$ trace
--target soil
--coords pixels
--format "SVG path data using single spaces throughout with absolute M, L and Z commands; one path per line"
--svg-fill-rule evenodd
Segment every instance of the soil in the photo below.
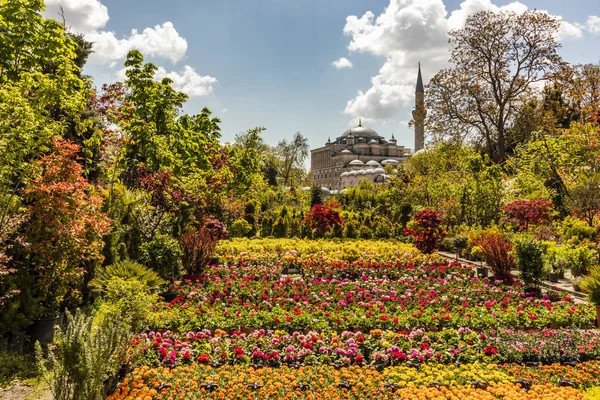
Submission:
M 17 381 L 10 386 L 6 388 L 0 390 L 0 400 L 52 400 L 52 396 L 49 390 L 45 390 L 39 387 L 30 386 Z

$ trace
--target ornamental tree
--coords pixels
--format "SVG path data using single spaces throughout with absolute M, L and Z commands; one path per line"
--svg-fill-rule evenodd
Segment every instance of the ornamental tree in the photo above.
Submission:
M 551 213 L 554 205 L 549 201 L 544 199 L 536 199 L 534 200 L 515 200 L 500 208 L 503 214 L 503 220 L 518 226 L 520 231 L 527 230 L 530 225 L 539 225 L 551 220 Z
M 343 222 L 343 218 L 335 208 L 337 208 L 337 204 L 331 203 L 327 205 L 317 204 L 314 205 L 304 219 L 304 223 L 308 225 L 316 237 L 323 237 L 330 232 L 336 227 L 341 229 L 341 226 Z
M 411 226 L 404 229 L 405 236 L 406 235 L 414 236 L 415 241 L 414 243 L 417 248 L 424 253 L 427 254 L 433 253 L 438 247 L 438 242 L 446 236 L 446 232 L 442 226 L 442 220 L 441 215 L 438 211 L 430 209 L 426 209 L 415 214 L 413 218 L 414 222 Z
M 51 311 L 60 305 L 67 295 L 76 297 L 82 279 L 88 271 L 92 271 L 96 263 L 102 261 L 103 236 L 109 232 L 110 220 L 101 210 L 102 198 L 93 192 L 93 187 L 82 176 L 83 168 L 77 161 L 77 155 L 80 150 L 79 146 L 63 139 L 54 139 L 52 143 L 53 152 L 43 157 L 38 163 L 40 174 L 29 183 L 25 191 L 29 220 L 26 224 L 25 238 L 31 266 L 35 276 L 42 304 Z

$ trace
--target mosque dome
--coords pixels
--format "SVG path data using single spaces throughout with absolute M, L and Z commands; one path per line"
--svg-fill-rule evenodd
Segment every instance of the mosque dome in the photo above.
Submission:
M 351 136 L 365 138 L 378 138 L 381 136 L 377 132 L 370 128 L 363 126 L 361 120 L 359 120 L 359 124 L 355 127 L 347 130 L 342 134 L 342 137 L 346 137 Z
M 344 172 L 339 176 L 342 178 L 346 177 L 350 174 L 348 172 Z
M 351 154 L 352 152 L 350 150 L 346 149 L 343 150 L 339 153 L 344 154 Z
M 367 162 L 366 165 L 374 167 L 376 167 L 380 166 L 379 162 L 378 162 L 374 160 L 371 160 Z
M 393 165 L 397 165 L 399 163 L 398 160 L 390 159 L 386 159 L 381 162 L 382 165 L 389 165 L 387 164 Z
M 376 168 L 372 171 L 374 171 L 374 173 L 379 174 L 384 174 L 385 172 L 386 171 L 382 168 Z
M 364 166 L 364 162 L 360 160 L 356 159 L 357 160 L 353 160 L 347 165 L 354 166 Z

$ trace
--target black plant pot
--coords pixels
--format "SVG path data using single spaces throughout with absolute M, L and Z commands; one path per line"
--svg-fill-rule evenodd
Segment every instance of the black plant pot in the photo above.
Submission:
M 168 292 L 159 293 L 159 295 L 163 300 L 165 302 L 170 302 L 174 300 L 177 296 L 177 293 L 172 291 L 168 291 Z
M 549 281 L 553 283 L 555 283 L 559 282 L 560 274 L 558 273 L 549 273 L 548 278 Z
M 54 327 L 58 324 L 59 316 L 57 316 L 42 318 L 35 320 L 31 328 L 31 338 L 34 343 L 38 341 L 42 344 L 51 344 L 54 339 Z
M 484 267 L 478 267 L 476 268 L 478 277 L 483 278 L 489 277 L 488 276 L 488 268 Z
M 212 265 L 218 266 L 220 263 L 220 258 L 218 257 L 212 257 L 211 259 L 210 257 L 208 264 L 210 266 L 214 266 Z

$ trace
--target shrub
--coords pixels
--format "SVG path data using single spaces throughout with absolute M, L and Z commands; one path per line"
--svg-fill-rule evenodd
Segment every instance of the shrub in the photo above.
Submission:
M 343 219 L 336 209 L 331 205 L 327 205 L 315 204 L 305 218 L 305 222 L 313 232 L 315 237 L 320 238 L 324 237 L 327 234 L 333 229 L 335 225 L 340 225 L 343 223 Z
M 170 281 L 174 279 L 174 277 L 179 276 L 182 256 L 182 252 L 177 240 L 169 235 L 157 233 L 150 242 L 143 243 L 140 249 L 141 253 L 140 261 L 141 261 L 153 270 L 157 272 L 163 279 Z
M 505 234 L 496 227 L 494 227 L 484 230 L 470 232 L 469 240 L 471 244 L 480 248 L 488 265 L 496 276 L 500 276 L 505 277 L 509 275 L 511 270 L 514 265 L 514 259 L 511 254 L 512 244 Z
M 597 230 L 593 227 L 591 227 L 584 221 L 576 218 L 568 217 L 563 220 L 563 221 L 559 228 L 562 238 L 566 241 L 571 241 L 575 237 L 579 242 L 586 239 L 591 240 L 596 236 Z
M 196 232 L 188 232 L 183 235 L 181 241 L 181 246 L 183 253 L 183 265 L 188 275 L 201 275 L 213 254 L 217 245 L 218 241 L 227 237 L 228 233 L 223 224 L 217 220 L 209 220 Z
M 545 199 L 537 199 L 535 200 L 516 200 L 502 207 L 503 219 L 507 222 L 517 225 L 520 230 L 527 230 L 530 225 L 539 225 L 550 220 L 553 204 Z
M 96 291 L 105 293 L 109 283 L 113 278 L 120 278 L 124 280 L 136 279 L 150 288 L 155 288 L 165 283 L 165 282 L 155 271 L 135 262 L 129 261 L 121 261 L 97 270 L 95 278 L 90 282 L 90 286 Z
M 580 276 L 586 274 L 590 270 L 591 266 L 595 264 L 597 259 L 597 254 L 595 250 L 585 245 L 581 245 L 576 247 L 566 249 L 566 257 L 568 265 L 572 272 L 574 276 Z
M 585 277 L 581 280 L 580 287 L 588 294 L 590 302 L 596 305 L 600 306 L 600 265 L 596 265 L 590 269 L 589 275 Z
M 252 228 L 251 224 L 246 220 L 244 219 L 239 219 L 235 221 L 234 221 L 231 227 L 231 236 L 234 237 L 245 237 L 251 232 Z
M 514 250 L 516 258 L 516 263 L 526 287 L 531 285 L 538 287 L 544 276 L 544 257 L 545 250 L 542 243 L 534 239 L 532 235 L 522 235 L 514 241 Z
M 415 224 L 407 226 L 404 231 L 404 234 L 414 236 L 414 243 L 417 248 L 424 253 L 427 254 L 433 253 L 438 247 L 438 242 L 446 236 L 446 234 L 442 226 L 441 214 L 437 211 L 430 209 L 426 209 L 414 215 Z
M 36 343 L 36 357 L 44 379 L 49 384 L 54 400 L 100 400 L 106 397 L 108 385 L 113 383 L 125 355 L 124 349 L 131 335 L 128 327 L 117 318 L 104 321 L 104 325 L 96 325 L 93 317 L 78 313 L 73 317 L 68 314 L 69 323 L 64 330 L 57 328 L 55 343 L 48 351 L 47 357 L 43 357 L 42 347 Z

